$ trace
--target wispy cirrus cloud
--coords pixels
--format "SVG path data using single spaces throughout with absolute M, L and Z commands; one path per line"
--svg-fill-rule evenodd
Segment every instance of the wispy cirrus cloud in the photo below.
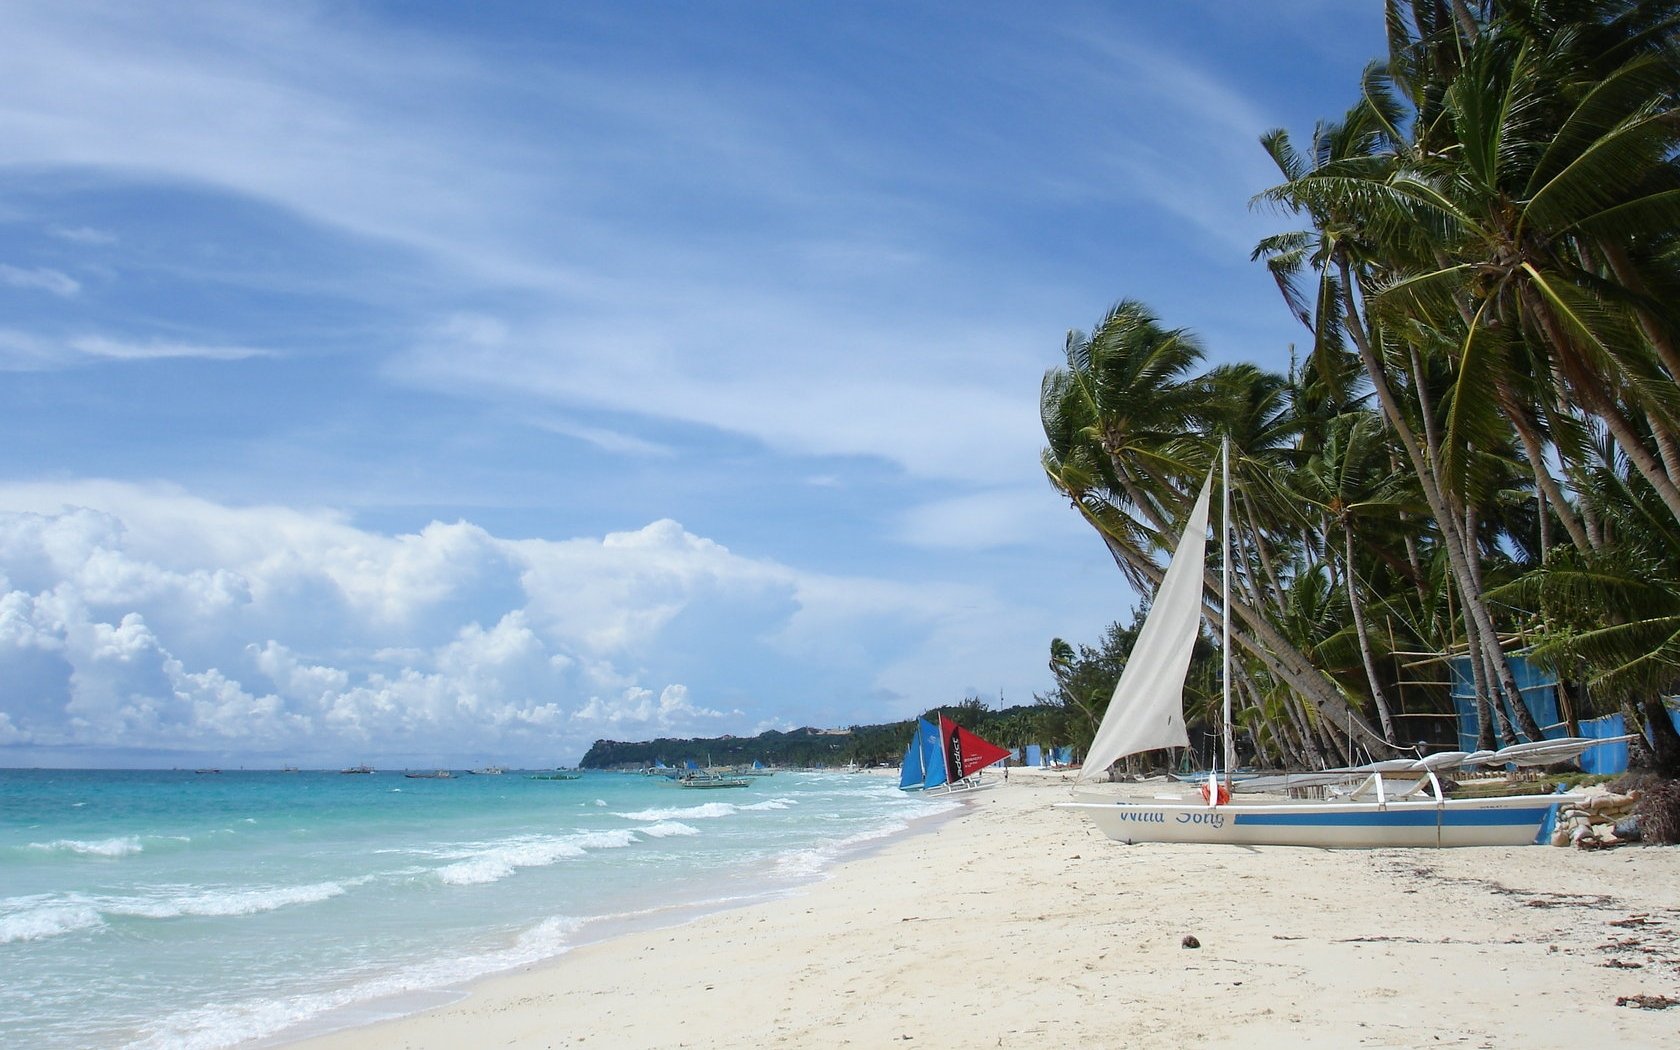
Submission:
M 81 289 L 81 283 L 57 270 L 43 267 L 27 269 L 0 263 L 0 283 L 17 288 L 41 290 L 63 298 L 74 297 Z
M 66 345 L 77 353 L 94 358 L 135 361 L 190 358 L 214 361 L 230 361 L 275 356 L 273 351 L 251 347 L 197 344 L 157 340 L 142 342 L 131 342 L 99 336 L 84 336 L 69 339 Z
M 71 367 L 98 360 L 135 362 L 171 359 L 192 359 L 223 362 L 277 356 L 274 351 L 260 348 L 160 340 L 130 341 L 95 335 L 76 336 L 62 339 L 45 337 L 14 329 L 0 329 L 0 370 L 33 371 Z

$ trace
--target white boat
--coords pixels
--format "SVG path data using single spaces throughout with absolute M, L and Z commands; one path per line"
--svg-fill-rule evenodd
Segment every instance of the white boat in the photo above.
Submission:
M 1499 752 L 1452 752 L 1421 759 L 1401 759 L 1294 777 L 1280 786 L 1345 787 L 1339 799 L 1314 801 L 1285 798 L 1232 802 L 1231 789 L 1278 788 L 1263 777 L 1237 784 L 1210 776 L 1197 793 L 1186 796 L 1112 797 L 1076 791 L 1076 801 L 1055 804 L 1084 814 L 1109 838 L 1125 842 L 1177 842 L 1341 848 L 1521 845 L 1535 842 L 1558 804 L 1581 799 L 1578 795 L 1530 795 L 1446 799 L 1436 772 L 1463 765 L 1560 762 L 1602 741 L 1574 738 L 1520 744 Z M 1210 470 L 1090 749 L 1077 784 L 1090 784 L 1121 757 L 1150 750 L 1189 745 L 1183 715 L 1183 684 L 1200 623 L 1208 506 L 1214 478 Z M 1229 618 L 1224 616 L 1225 770 L 1235 766 L 1230 713 Z M 1221 608 L 1229 609 L 1229 541 L 1222 535 L 1224 585 Z M 1226 511 L 1222 520 L 1229 522 L 1229 463 L 1223 482 Z

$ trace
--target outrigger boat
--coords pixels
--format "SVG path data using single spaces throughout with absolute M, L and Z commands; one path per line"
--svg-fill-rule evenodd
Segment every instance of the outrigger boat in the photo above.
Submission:
M 1559 804 L 1583 798 L 1578 795 L 1512 795 L 1476 798 L 1448 798 L 1436 774 L 1460 767 L 1549 764 L 1568 760 L 1605 740 L 1570 738 L 1521 743 L 1498 751 L 1440 753 L 1417 759 L 1395 759 L 1335 770 L 1237 781 L 1219 778 L 1217 764 L 1195 795 L 1119 798 L 1076 789 L 1074 801 L 1055 804 L 1084 814 L 1109 838 L 1125 842 L 1181 842 L 1345 848 L 1519 845 L 1535 843 Z M 1096 781 L 1118 759 L 1141 752 L 1189 745 L 1182 708 L 1183 684 L 1200 622 L 1208 506 L 1214 478 L 1210 470 L 1090 749 L 1076 785 Z M 1232 802 L 1232 791 L 1290 791 L 1313 787 L 1335 796 L 1321 801 L 1290 798 Z M 1229 617 L 1224 620 L 1225 770 L 1235 766 L 1230 714 Z M 1229 542 L 1222 536 L 1224 582 L 1221 608 L 1229 609 Z M 1229 521 L 1229 460 L 1225 468 L 1225 521 Z
M 676 783 L 683 788 L 704 789 L 744 788 L 752 784 L 748 777 L 732 777 L 705 771 L 692 771 L 677 779 Z
M 921 717 L 901 764 L 900 789 L 909 791 L 924 790 L 949 792 L 975 789 L 981 786 L 978 777 L 983 769 L 1008 756 L 1009 750 L 984 739 L 939 714 L 937 725 Z

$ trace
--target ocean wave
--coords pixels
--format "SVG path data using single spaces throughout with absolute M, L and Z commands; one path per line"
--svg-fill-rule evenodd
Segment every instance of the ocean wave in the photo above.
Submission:
M 743 811 L 762 811 L 785 810 L 791 808 L 797 804 L 795 800 L 787 798 L 775 798 L 756 803 L 742 805 L 738 807 Z
M 86 903 L 47 898 L 16 898 L 0 902 L 0 944 L 22 941 L 40 940 L 105 925 L 98 909 Z
M 578 920 L 559 916 L 548 918 L 521 933 L 512 946 L 475 955 L 433 958 L 353 985 L 320 992 L 187 1009 L 169 1015 L 148 1035 L 127 1045 L 127 1050 L 213 1050 L 274 1035 L 331 1011 L 457 985 L 491 974 L 521 967 L 552 958 L 568 950 L 570 936 L 582 925 Z
M 46 852 L 58 852 L 114 858 L 140 853 L 144 848 L 139 836 L 125 836 L 91 841 L 85 840 L 61 839 L 46 843 L 28 843 L 28 849 Z
M 741 811 L 741 806 L 720 802 L 712 802 L 695 806 L 654 808 L 629 812 L 616 813 L 615 815 L 630 820 L 656 822 L 677 819 L 715 819 L 730 816 Z
M 241 890 L 213 890 L 174 892 L 148 898 L 133 897 L 108 899 L 99 904 L 105 914 L 152 919 L 167 919 L 187 916 L 232 917 L 263 913 L 294 905 L 316 903 L 342 895 L 348 890 L 337 881 L 293 886 L 263 887 Z
M 634 832 L 625 830 L 582 833 L 565 836 L 527 836 L 453 850 L 448 854 L 461 858 L 455 863 L 436 870 L 438 878 L 451 885 L 473 885 L 493 883 L 511 875 L 519 868 L 548 866 L 563 860 L 581 857 L 591 850 L 628 847 L 636 841 Z
M 664 821 L 659 823 L 635 829 L 641 834 L 651 838 L 661 838 L 677 836 L 691 836 L 700 834 L 699 830 L 689 825 L 674 821 Z

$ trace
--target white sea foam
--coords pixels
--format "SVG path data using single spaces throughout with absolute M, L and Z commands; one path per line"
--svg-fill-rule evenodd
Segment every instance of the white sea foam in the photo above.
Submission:
M 794 800 L 786 798 L 768 799 L 761 802 L 743 805 L 739 807 L 742 811 L 762 811 L 783 810 L 791 808 L 797 804 Z
M 40 940 L 105 925 L 98 910 L 86 902 L 47 897 L 24 897 L 0 901 L 0 944 L 22 941 Z
M 155 896 L 114 898 L 101 902 L 101 908 L 106 914 L 155 919 L 167 919 L 188 916 L 231 917 L 262 913 L 293 905 L 316 903 L 345 894 L 347 887 L 337 882 L 321 882 L 305 885 L 255 888 L 240 890 L 193 890 L 189 888 L 167 888 Z
M 115 858 L 142 852 L 144 848 L 138 836 L 125 836 L 92 841 L 67 839 L 61 839 L 46 843 L 30 843 L 28 848 L 48 852 L 65 852 L 86 855 Z
M 631 820 L 656 822 L 677 819 L 714 819 L 730 816 L 740 811 L 741 807 L 729 803 L 714 802 L 690 807 L 666 807 L 619 813 L 615 815 Z
M 700 834 L 699 830 L 689 825 L 674 821 L 664 821 L 659 823 L 636 829 L 640 834 L 652 838 L 661 838 L 677 836 L 692 836 Z
M 567 950 L 569 938 L 582 923 L 567 917 L 551 917 L 524 931 L 510 948 L 454 958 L 437 956 L 347 987 L 270 999 L 252 999 L 245 1002 L 180 1010 L 166 1017 L 148 1036 L 129 1044 L 127 1050 L 213 1050 L 270 1036 L 331 1011 L 412 993 L 447 988 L 487 975 L 551 958 Z
M 785 852 L 777 856 L 774 863 L 774 871 L 779 877 L 806 878 L 825 874 L 839 856 L 848 851 L 897 834 L 909 827 L 908 821 L 893 820 L 879 824 L 854 834 L 827 841 L 820 845 Z M 930 801 L 917 806 L 914 816 L 931 815 L 957 808 L 961 804 L 952 800 Z
M 547 866 L 563 860 L 584 856 L 591 849 L 623 848 L 636 842 L 634 833 L 626 829 L 561 836 L 524 836 L 447 851 L 443 855 L 459 857 L 458 862 L 438 869 L 437 875 L 443 882 L 454 885 L 470 885 L 491 883 L 512 875 L 518 868 Z

